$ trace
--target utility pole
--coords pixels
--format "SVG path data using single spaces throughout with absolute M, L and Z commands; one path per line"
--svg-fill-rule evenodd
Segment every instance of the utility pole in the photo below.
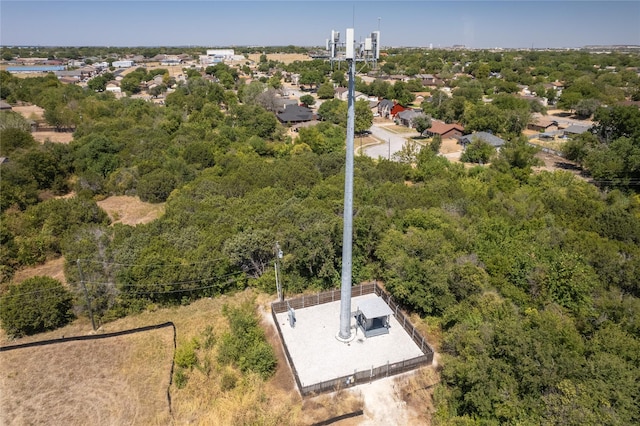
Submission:
M 96 328 L 94 318 L 91 305 L 91 301 L 86 287 L 83 274 L 80 263 L 80 259 L 77 259 L 77 265 L 79 273 L 80 278 L 80 282 L 82 286 L 90 318 L 92 326 L 92 328 L 95 332 Z
M 278 242 L 275 242 L 275 248 L 276 258 L 274 262 L 277 291 L 278 299 L 279 301 L 283 301 L 283 295 L 282 286 L 280 281 L 279 266 L 279 260 L 283 258 L 283 253 L 280 247 Z

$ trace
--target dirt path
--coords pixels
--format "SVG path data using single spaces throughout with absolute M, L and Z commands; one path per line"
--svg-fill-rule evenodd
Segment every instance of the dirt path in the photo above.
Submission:
M 364 401 L 364 415 L 362 420 L 358 425 L 365 426 L 391 426 L 418 425 L 413 418 L 409 421 L 410 417 L 413 417 L 405 401 L 401 400 L 397 382 L 398 377 L 391 377 L 383 379 L 377 380 L 369 384 L 364 384 L 357 387 L 357 389 L 361 394 Z

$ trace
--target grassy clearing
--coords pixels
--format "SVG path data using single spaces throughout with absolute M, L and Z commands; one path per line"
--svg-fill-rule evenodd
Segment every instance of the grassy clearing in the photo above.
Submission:
M 174 376 L 171 391 L 173 417 L 169 412 L 166 395 L 173 354 L 173 334 L 170 328 L 87 342 L 68 342 L 0 353 L 0 424 L 48 423 L 59 424 L 84 424 L 89 417 L 93 424 L 181 424 L 226 425 L 232 424 L 291 425 L 309 424 L 354 411 L 362 407 L 362 400 L 353 394 L 344 399 L 332 394 L 302 400 L 297 391 L 273 325 L 268 321 L 270 297 L 248 290 L 234 295 L 200 300 L 189 305 L 149 311 L 106 324 L 97 332 L 114 332 L 171 321 L 176 325 L 178 349 L 197 340 L 197 360 L 192 368 L 184 369 L 187 380 L 179 389 Z M 253 373 L 244 375 L 234 367 L 218 365 L 216 358 L 219 338 L 229 327 L 222 311 L 224 305 L 239 306 L 248 300 L 256 304 L 269 342 L 276 350 L 278 365 L 275 375 L 265 382 Z M 91 326 L 85 318 L 64 328 L 11 342 L 13 344 L 91 334 Z M 3 338 L 3 345 L 10 344 Z
M 537 138 L 535 139 L 531 139 L 530 142 L 541 147 L 551 149 L 555 151 L 561 152 L 563 147 L 565 144 L 566 140 L 561 139 L 557 138 L 552 140 L 542 140 Z
M 398 134 L 419 134 L 416 130 L 412 128 L 408 128 L 404 126 L 397 125 L 394 125 L 390 126 L 385 126 L 384 129 L 390 132 L 392 132 Z

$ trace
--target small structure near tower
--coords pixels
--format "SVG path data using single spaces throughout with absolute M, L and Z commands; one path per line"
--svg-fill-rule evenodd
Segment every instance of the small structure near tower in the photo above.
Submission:
M 394 313 L 385 302 L 379 298 L 361 300 L 359 304 L 357 310 L 354 314 L 358 326 L 367 338 L 381 335 L 389 333 L 390 323 L 389 317 Z

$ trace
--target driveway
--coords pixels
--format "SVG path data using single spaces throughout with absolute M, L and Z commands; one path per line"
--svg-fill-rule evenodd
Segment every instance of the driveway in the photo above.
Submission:
M 410 133 L 400 134 L 386 130 L 384 125 L 373 124 L 370 130 L 376 139 L 380 140 L 380 144 L 365 146 L 363 149 L 364 154 L 368 156 L 376 159 L 380 157 L 388 159 L 391 159 L 394 154 L 402 149 L 406 142 L 408 137 L 415 136 L 418 134 Z

